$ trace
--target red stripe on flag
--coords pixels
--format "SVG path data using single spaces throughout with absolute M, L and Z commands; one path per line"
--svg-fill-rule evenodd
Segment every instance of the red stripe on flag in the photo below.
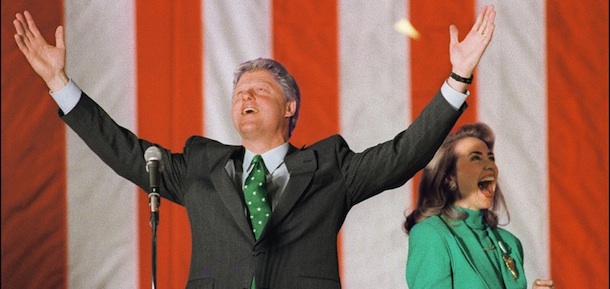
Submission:
M 160 1 L 136 1 L 136 14 L 137 90 L 137 111 L 138 117 L 137 124 L 139 137 L 152 140 L 163 145 L 169 145 L 171 141 L 170 132 L 171 132 L 169 107 L 171 107 L 171 101 L 169 97 L 171 93 L 171 61 L 172 57 L 171 46 L 171 17 L 167 12 L 171 7 L 170 2 Z M 139 255 L 139 272 L 140 288 L 145 289 L 151 287 L 151 274 L 152 270 L 151 259 L 152 250 L 151 239 L 151 229 L 148 223 L 150 216 L 150 209 L 148 205 L 148 200 L 145 194 L 139 193 L 138 201 Z M 157 267 L 156 276 L 168 276 L 168 271 L 164 268 Z M 164 264 L 167 260 L 159 255 L 157 260 L 161 260 L 159 264 Z M 165 223 L 165 214 L 160 214 L 160 223 Z M 169 287 L 166 282 L 158 283 L 158 287 Z M 157 249 L 164 246 L 160 240 L 157 244 Z M 164 209 L 168 207 L 167 202 L 163 202 Z M 163 230 L 157 230 L 158 235 L 161 235 Z
M 557 288 L 608 288 L 609 253 L 608 248 L 608 202 L 608 103 L 609 88 L 608 75 L 608 1 L 588 0 L 584 2 L 554 1 L 547 4 L 548 103 L 550 218 L 551 272 Z
M 338 4 L 334 1 L 319 1 L 297 0 L 295 1 L 273 1 L 272 7 L 273 23 L 273 46 L 274 58 L 284 64 L 296 79 L 299 85 L 302 97 L 299 120 L 290 142 L 296 146 L 309 145 L 317 141 L 339 132 L 339 78 L 338 31 Z M 339 259 L 341 259 L 341 235 L 338 239 Z
M 13 37 L 15 30 L 9 19 L 14 19 L 15 13 L 27 10 L 31 12 L 41 33 L 51 44 L 55 44 L 54 29 L 63 22 L 63 1 L 45 1 L 32 5 L 27 1 L 6 1 L 2 0 L 2 18 L 7 22 L 2 27 L 2 70 L 1 107 L 2 140 L 1 176 L 1 207 L 2 231 L 1 288 L 67 288 L 68 283 L 67 238 L 66 159 L 65 129 L 57 114 L 57 106 L 49 95 L 47 86 L 33 70 L 19 50 Z
M 298 124 L 290 143 L 298 146 L 312 143 L 339 132 L 339 104 L 338 97 L 339 93 L 338 56 L 338 34 L 337 3 L 333 1 L 316 2 L 304 0 L 296 1 L 274 1 L 272 10 L 273 20 L 273 46 L 274 58 L 284 64 L 297 80 L 301 91 L 302 99 Z
M 173 78 L 171 99 L 172 103 L 171 112 L 171 142 L 170 147 L 173 151 L 181 152 L 187 138 L 193 135 L 201 135 L 203 131 L 203 85 L 202 38 L 201 1 L 174 1 L 172 13 L 173 27 L 172 35 L 173 57 L 172 70 Z M 160 253 L 169 260 L 164 268 L 168 271 L 169 285 L 165 288 L 182 288 L 188 279 L 191 253 L 191 237 L 190 225 L 186 211 L 184 207 L 165 202 L 173 205 L 163 208 L 167 211 L 160 211 L 167 222 L 161 242 L 164 246 Z
M 185 141 L 191 135 L 200 135 L 203 129 L 202 72 L 202 48 L 201 5 L 199 1 L 149 1 L 141 2 L 137 1 L 137 42 L 138 126 L 139 136 L 154 141 L 175 152 L 181 152 Z M 189 271 L 191 247 L 189 222 L 184 207 L 168 202 L 164 202 L 160 209 L 160 221 L 158 230 L 157 257 L 157 286 L 167 288 L 180 288 L 185 286 Z M 151 251 L 151 229 L 149 225 L 150 211 L 146 194 L 140 194 L 139 201 L 140 288 L 149 288 L 151 283 Z
M 473 1 L 411 1 L 408 14 L 413 25 L 420 34 L 420 38 L 411 40 L 411 70 L 411 89 L 412 93 L 411 100 L 412 108 L 411 113 L 413 121 L 430 101 L 433 95 L 448 77 L 452 67 L 449 58 L 449 27 L 452 23 L 457 26 L 459 32 L 458 41 L 462 41 L 470 30 L 475 21 L 476 13 Z M 468 88 L 471 93 L 467 100 L 468 108 L 460 118 L 455 127 L 477 120 L 476 81 L 476 74 L 473 83 Z M 417 192 L 422 172 L 418 172 L 413 179 L 413 191 Z M 413 195 L 413 203 L 416 204 L 417 194 Z

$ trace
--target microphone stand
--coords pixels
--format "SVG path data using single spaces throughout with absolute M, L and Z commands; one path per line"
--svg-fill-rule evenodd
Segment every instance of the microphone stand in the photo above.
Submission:
M 149 205 L 151 209 L 150 224 L 152 231 L 152 289 L 156 289 L 156 277 L 157 249 L 156 251 L 157 243 L 157 228 L 159 220 L 159 215 L 158 208 L 160 204 L 160 196 L 157 191 L 157 187 L 152 187 L 149 196 Z
M 150 223 L 152 230 L 152 289 L 156 289 L 156 284 L 157 246 L 157 228 L 159 220 L 159 215 L 158 208 L 160 204 L 160 196 L 158 186 L 159 173 L 163 170 L 162 155 L 160 149 L 154 146 L 150 146 L 144 153 L 144 158 L 146 161 L 146 170 L 149 174 L 150 191 L 149 194 L 149 205 L 151 210 Z

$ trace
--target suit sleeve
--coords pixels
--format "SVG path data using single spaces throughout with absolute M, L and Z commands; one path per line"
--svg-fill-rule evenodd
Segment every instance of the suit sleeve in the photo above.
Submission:
M 447 244 L 438 231 L 431 226 L 424 223 L 419 223 L 412 228 L 409 235 L 409 242 L 408 255 L 406 269 L 406 275 L 407 283 L 410 289 L 424 289 L 447 288 L 452 288 L 451 260 Z
M 62 120 L 77 134 L 98 157 L 119 175 L 127 179 L 143 189 L 144 191 L 148 191 L 149 182 L 144 153 L 147 148 L 155 144 L 144 139 L 140 139 L 129 130 L 119 125 L 96 103 L 83 92 L 77 104 L 68 114 L 60 115 Z M 160 180 L 160 192 L 163 197 L 181 204 L 179 194 L 181 190 L 180 182 L 185 169 L 183 154 L 173 154 L 168 150 L 160 147 L 163 155 L 164 171 Z
M 459 110 L 454 109 L 446 100 L 439 91 L 436 95 L 415 120 L 407 129 L 401 132 L 393 139 L 373 147 L 367 149 L 361 153 L 353 153 L 347 146 L 339 146 L 338 157 L 352 203 L 355 204 L 386 190 L 402 186 L 429 162 L 448 134 L 461 114 L 466 105 Z

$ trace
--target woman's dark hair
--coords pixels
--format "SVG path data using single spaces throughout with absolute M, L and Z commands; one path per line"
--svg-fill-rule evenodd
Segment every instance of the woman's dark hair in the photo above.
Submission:
M 417 205 L 415 209 L 407 216 L 404 224 L 404 228 L 408 234 L 412 227 L 417 223 L 431 216 L 438 215 L 443 215 L 453 220 L 460 220 L 466 217 L 466 213 L 460 213 L 452 206 L 458 199 L 459 195 L 459 191 L 451 190 L 449 186 L 450 177 L 455 177 L 455 169 L 457 157 L 455 151 L 455 145 L 460 140 L 469 137 L 474 137 L 483 141 L 491 151 L 493 151 L 495 136 L 493 132 L 489 126 L 480 122 L 461 126 L 455 133 L 448 136 L 440 147 L 431 161 L 424 169 L 419 186 Z M 491 208 L 483 210 L 485 222 L 492 228 L 498 227 L 498 212 L 501 207 L 506 213 L 509 222 L 510 220 L 510 215 L 508 211 L 504 197 L 499 185 L 497 185 Z

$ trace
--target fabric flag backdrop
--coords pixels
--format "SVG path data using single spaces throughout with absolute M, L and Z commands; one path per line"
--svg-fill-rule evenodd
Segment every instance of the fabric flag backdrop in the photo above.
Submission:
M 57 118 L 57 109 L 44 83 L 34 73 L 14 44 L 13 14 L 29 9 L 45 37 L 54 44 L 54 28 L 62 23 L 66 28 L 69 76 L 108 111 L 118 123 L 179 153 L 188 135 L 201 134 L 232 144 L 240 143 L 230 118 L 231 73 L 241 62 L 258 57 L 272 57 L 285 64 L 298 80 L 303 94 L 302 114 L 291 142 L 299 147 L 335 133 L 341 133 L 357 152 L 388 139 L 409 125 L 447 77 L 451 68 L 448 58 L 449 24 L 457 24 L 462 40 L 482 5 L 495 4 L 497 12 L 495 37 L 475 74 L 467 111 L 457 124 L 481 120 L 491 125 L 497 135 L 496 157 L 512 220 L 506 227 L 523 241 L 528 284 L 536 278 L 554 278 L 557 288 L 608 288 L 608 2 L 600 0 L 566 1 L 357 1 L 353 0 L 233 1 L 191 0 L 157 1 L 2 0 L 2 288 L 151 288 L 151 236 L 147 195 L 109 169 Z M 413 207 L 418 176 L 404 186 L 357 205 L 348 215 L 339 240 L 343 288 L 407 288 L 405 277 L 408 238 L 401 228 L 405 213 Z M 190 260 L 190 231 L 184 209 L 165 200 L 160 207 L 157 280 L 158 288 L 184 288 Z M 394 23 L 407 18 L 420 35 L 412 39 L 394 30 Z

